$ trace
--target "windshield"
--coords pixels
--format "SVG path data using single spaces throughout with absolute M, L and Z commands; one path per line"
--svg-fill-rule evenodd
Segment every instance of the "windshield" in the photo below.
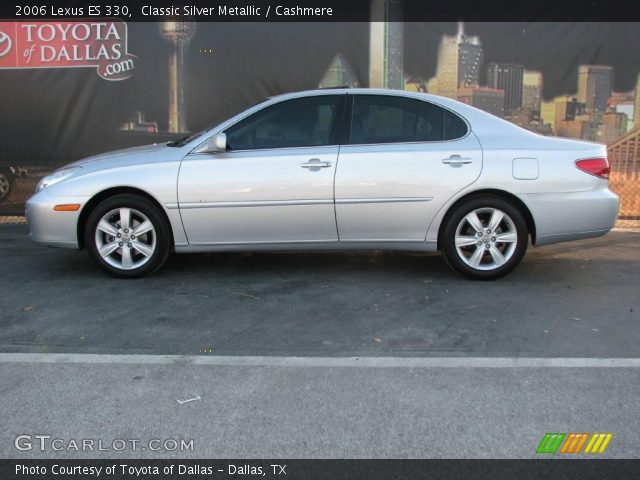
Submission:
M 220 123 L 215 123 L 200 131 L 192 135 L 188 136 L 172 141 L 168 142 L 166 145 L 170 147 L 181 147 L 210 131 Z M 239 113 L 241 113 L 245 110 L 242 110 L 228 118 L 233 118 Z M 268 97 L 265 101 L 270 99 Z
M 184 145 L 201 136 L 209 130 L 211 128 L 208 128 L 201 131 L 190 136 L 186 136 L 177 140 L 171 141 L 167 143 L 167 146 L 172 147 L 179 147 L 184 146 Z

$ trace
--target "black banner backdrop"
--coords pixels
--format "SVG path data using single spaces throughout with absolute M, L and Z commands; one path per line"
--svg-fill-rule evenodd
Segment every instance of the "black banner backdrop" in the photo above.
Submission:
M 372 57 L 380 53 L 371 45 L 387 41 L 377 36 L 370 22 L 290 22 L 286 23 L 168 22 L 124 22 L 113 19 L 81 19 L 67 25 L 64 20 L 0 22 L 0 190 L 3 176 L 10 182 L 6 195 L 0 191 L 0 215 L 22 214 L 24 203 L 42 174 L 69 162 L 96 153 L 136 145 L 170 140 L 202 129 L 274 94 L 344 84 L 417 90 L 452 96 L 542 133 L 585 138 L 623 147 L 614 166 L 625 174 L 611 182 L 623 197 L 623 216 L 640 219 L 638 159 L 627 147 L 638 144 L 633 119 L 640 116 L 636 94 L 640 57 L 633 53 L 640 42 L 640 23 L 520 22 L 397 22 L 405 12 L 386 17 L 390 42 L 397 47 L 395 52 L 383 52 L 396 72 L 385 72 L 394 79 L 388 85 L 374 77 Z M 464 85 L 457 85 L 453 91 L 444 84 L 442 72 L 447 42 L 457 42 L 477 55 L 478 65 Z M 108 61 L 97 59 L 99 46 L 111 48 L 114 41 L 125 56 L 111 55 Z M 170 97 L 177 88 L 184 97 L 173 110 L 170 106 Z M 498 78 L 497 71 L 506 66 L 514 71 L 507 80 Z M 108 26 L 115 23 L 120 30 L 116 37 L 106 38 Z M 592 86 L 579 87 L 581 77 Z M 170 62 L 177 62 L 176 73 L 170 69 Z M 74 24 L 84 24 L 73 35 Z

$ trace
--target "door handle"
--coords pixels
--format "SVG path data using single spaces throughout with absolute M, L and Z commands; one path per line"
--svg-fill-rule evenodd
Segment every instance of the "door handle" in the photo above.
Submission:
M 452 167 L 460 167 L 461 165 L 473 163 L 471 158 L 461 157 L 460 155 L 454 154 L 449 157 L 444 159 L 442 159 L 442 163 L 450 165 Z
M 327 161 L 321 161 L 317 158 L 313 158 L 308 161 L 308 162 L 301 164 L 301 167 L 304 168 L 312 169 L 327 168 L 332 166 L 332 163 Z

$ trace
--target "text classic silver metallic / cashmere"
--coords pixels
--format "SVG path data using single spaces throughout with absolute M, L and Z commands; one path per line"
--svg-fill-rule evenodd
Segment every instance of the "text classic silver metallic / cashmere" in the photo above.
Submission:
M 530 239 L 534 246 L 607 234 L 615 222 L 619 200 L 608 188 L 609 167 L 604 144 L 540 136 L 468 105 L 432 95 L 399 91 L 364 89 L 331 89 L 282 95 L 268 100 L 208 130 L 176 142 L 134 148 L 98 155 L 66 166 L 43 179 L 25 207 L 33 240 L 48 245 L 87 250 L 93 259 L 109 273 L 126 278 L 150 274 L 162 266 L 171 252 L 377 249 L 381 250 L 441 251 L 448 264 L 458 272 L 476 279 L 494 279 L 511 271 L 522 259 Z

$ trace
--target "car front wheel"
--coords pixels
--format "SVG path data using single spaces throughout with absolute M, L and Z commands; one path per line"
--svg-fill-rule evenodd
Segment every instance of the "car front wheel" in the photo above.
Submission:
M 457 272 L 474 279 L 491 280 L 504 276 L 513 270 L 523 258 L 528 244 L 528 234 L 526 222 L 520 210 L 503 198 L 491 196 L 479 196 L 465 201 L 455 208 L 446 221 L 441 239 L 441 248 L 446 262 Z
M 85 244 L 90 255 L 96 263 L 109 273 L 115 276 L 125 278 L 141 277 L 153 273 L 166 262 L 171 248 L 170 228 L 163 214 L 156 205 L 144 197 L 128 194 L 122 194 L 103 200 L 89 215 L 85 230 Z

